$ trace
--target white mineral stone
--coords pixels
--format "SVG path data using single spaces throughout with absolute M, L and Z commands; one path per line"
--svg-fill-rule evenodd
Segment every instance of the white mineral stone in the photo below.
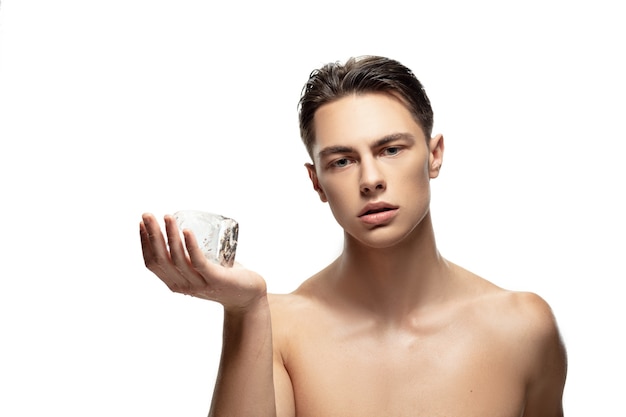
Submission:
M 187 229 L 191 230 L 194 234 L 198 243 L 206 258 L 213 262 L 229 267 L 233 265 L 236 251 L 238 232 L 238 224 L 235 220 L 220 215 L 194 210 L 182 210 L 174 214 L 179 230 Z

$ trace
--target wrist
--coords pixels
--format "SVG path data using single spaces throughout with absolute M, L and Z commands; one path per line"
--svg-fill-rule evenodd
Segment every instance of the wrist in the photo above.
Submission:
M 264 292 L 242 304 L 224 305 L 224 313 L 230 316 L 245 316 L 254 315 L 258 313 L 262 313 L 269 312 L 269 304 L 268 297 L 266 292 Z

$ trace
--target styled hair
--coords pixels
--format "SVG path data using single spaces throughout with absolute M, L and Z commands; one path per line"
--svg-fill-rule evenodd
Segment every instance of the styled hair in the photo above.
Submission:
M 430 101 L 422 85 L 411 70 L 397 61 L 388 58 L 377 56 L 363 56 L 349 58 L 344 65 L 338 62 L 327 64 L 313 71 L 303 89 L 298 105 L 300 134 L 308 153 L 312 156 L 312 149 L 315 142 L 314 119 L 315 112 L 322 106 L 349 95 L 381 92 L 393 94 L 401 98 L 422 130 L 428 140 L 431 136 L 433 125 L 433 112 Z

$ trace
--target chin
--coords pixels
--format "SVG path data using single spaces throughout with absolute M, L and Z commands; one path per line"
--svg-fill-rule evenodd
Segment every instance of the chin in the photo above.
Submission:
M 410 224 L 403 222 L 394 222 L 391 224 L 377 226 L 367 230 L 356 226 L 352 231 L 344 228 L 346 242 L 351 241 L 356 244 L 375 249 L 389 249 L 404 244 L 410 244 L 409 241 L 417 237 L 424 231 L 422 226 L 427 227 L 428 222 L 424 222 L 428 212 L 427 210 L 420 218 Z
M 374 249 L 387 249 L 392 248 L 404 242 L 409 234 L 404 234 L 402 235 L 392 231 L 385 227 L 377 227 L 372 229 L 365 234 L 364 233 L 354 234 L 346 233 L 346 238 L 361 246 L 362 246 Z

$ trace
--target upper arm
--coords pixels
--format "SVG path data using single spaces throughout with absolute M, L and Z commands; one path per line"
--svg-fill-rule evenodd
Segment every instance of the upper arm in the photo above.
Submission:
M 554 316 L 551 309 L 545 301 L 536 295 L 531 295 L 526 300 L 527 304 L 526 309 L 529 314 L 529 343 L 528 350 L 530 367 L 527 386 L 526 405 L 523 417 L 563 417 L 562 399 L 567 370 L 567 358 L 565 348 Z
M 280 353 L 276 352 L 274 354 L 274 362 L 273 373 L 275 392 L 275 398 L 277 417 L 295 417 L 295 403 L 292 382 L 287 370 L 285 367 Z
M 288 309 L 290 298 L 285 296 L 270 295 L 270 309 L 272 316 L 273 359 L 273 375 L 276 410 L 276 417 L 295 417 L 295 402 L 292 381 L 285 364 L 285 351 L 288 347 L 291 333 L 289 329 L 290 325 L 288 319 L 290 316 Z

